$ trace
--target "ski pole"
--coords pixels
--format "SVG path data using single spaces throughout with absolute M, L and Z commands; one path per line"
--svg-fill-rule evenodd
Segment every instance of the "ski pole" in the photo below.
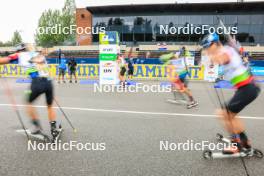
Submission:
M 1 82 L 4 82 L 4 86 L 5 90 L 6 93 L 9 98 L 10 101 L 12 105 L 12 107 L 15 112 L 22 127 L 27 137 L 27 140 L 30 141 L 29 136 L 27 132 L 23 121 L 19 110 L 18 110 L 15 99 L 12 92 L 6 79 L 7 78 L 2 78 L 5 80 Z
M 219 95 L 217 90 L 215 88 L 217 96 L 220 104 L 222 108 L 226 108 L 224 109 L 226 110 L 228 115 L 228 119 L 230 122 L 231 126 L 233 126 L 232 122 L 231 121 L 230 111 L 229 111 L 225 102 L 222 104 L 221 101 L 220 95 Z M 241 161 L 247 176 L 249 176 L 249 173 L 245 162 L 243 158 L 241 157 L 240 156 Z M 221 95 L 224 102 L 225 100 L 224 95 L 222 90 L 220 89 Z
M 54 100 L 57 105 L 65 118 L 75 133 L 77 132 L 76 128 L 75 128 L 70 120 L 62 108 L 59 104 L 57 100 L 56 99 L 55 97 Z

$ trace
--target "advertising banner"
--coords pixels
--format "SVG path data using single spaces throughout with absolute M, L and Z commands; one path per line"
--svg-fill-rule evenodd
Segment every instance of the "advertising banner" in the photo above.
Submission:
M 116 62 L 101 61 L 100 64 L 78 64 L 76 70 L 76 74 L 79 79 L 97 79 L 100 74 L 103 75 L 107 75 L 102 77 L 106 83 L 110 80 L 112 80 L 110 74 L 111 76 L 112 72 L 115 68 L 116 66 Z M 174 70 L 167 66 L 162 65 L 144 64 L 135 64 L 134 67 L 134 78 L 149 79 L 153 79 L 162 78 L 167 79 L 169 74 Z M 23 68 L 16 64 L 9 64 L 7 65 L 0 65 L 0 74 L 1 76 L 12 77 L 26 77 L 26 74 Z M 189 68 L 190 78 L 188 79 L 196 80 L 200 80 L 204 79 L 204 68 L 199 66 L 191 66 L 187 68 Z M 49 70 L 51 77 L 56 78 L 58 78 L 57 77 L 59 73 L 58 65 L 56 64 L 49 64 Z M 68 73 L 66 73 L 66 78 L 68 78 Z M 109 77 L 110 76 L 110 78 L 106 78 Z
M 208 57 L 204 56 L 202 56 L 201 61 L 201 62 L 204 67 L 204 80 L 211 82 L 213 82 L 218 78 L 219 72 L 219 66 L 217 65 L 215 65 L 210 62 Z
M 104 33 L 100 33 L 99 36 L 99 65 L 100 69 L 99 80 L 100 84 L 117 84 L 118 82 L 117 64 L 116 62 L 118 54 L 120 50 L 119 45 L 119 40 L 118 33 L 113 31 L 107 31 Z
M 104 84 L 115 84 L 117 80 L 117 75 L 116 77 L 117 69 L 116 71 L 117 65 L 117 63 L 112 61 L 100 61 L 100 85 L 101 83 Z
M 194 57 L 190 56 L 189 57 L 185 57 L 186 65 L 191 66 L 195 65 L 194 64 Z
M 208 64 L 205 68 L 204 76 L 204 80 L 206 80 L 210 82 L 214 82 L 218 77 L 219 70 L 219 66 L 217 65 L 210 64 L 210 65 Z
M 104 33 L 99 33 L 99 45 L 111 45 L 109 44 L 119 45 L 119 39 L 118 32 L 114 31 L 107 31 Z
M 117 47 L 116 48 L 116 44 L 111 44 L 107 45 L 99 45 L 99 53 L 110 54 L 114 54 L 119 53 L 119 51 Z

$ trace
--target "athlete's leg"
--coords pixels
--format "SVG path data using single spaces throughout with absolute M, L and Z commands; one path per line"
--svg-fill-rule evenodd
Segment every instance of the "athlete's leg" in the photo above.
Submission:
M 68 82 L 72 83 L 72 77 L 73 73 L 71 69 L 69 73 L 70 77 L 70 81 Z
M 190 90 L 191 89 L 188 89 L 187 83 L 185 79 L 186 78 L 179 78 L 179 84 L 178 82 L 181 91 L 183 95 L 184 94 L 187 95 L 189 99 L 190 102 L 194 102 L 194 99 L 192 94 Z
M 32 104 L 29 104 L 27 107 L 27 111 L 32 120 L 33 121 L 39 120 L 38 119 L 37 112 L 36 111 Z
M 240 152 L 243 147 L 247 149 L 248 149 L 249 153 L 251 150 L 249 150 L 251 147 L 247 136 L 245 132 L 245 128 L 243 123 L 239 117 L 238 118 L 237 113 L 233 113 L 225 109 L 221 109 L 223 110 L 219 110 L 218 113 L 219 116 L 222 120 L 225 127 L 227 131 L 231 136 L 231 142 L 236 145 L 234 145 L 226 148 L 223 151 L 224 154 L 232 154 L 238 152 Z
M 62 70 L 62 80 L 64 84 L 65 82 L 65 70 Z
M 59 83 L 60 83 L 62 72 L 62 71 L 63 70 L 59 69 L 58 82 Z
M 76 70 L 72 73 L 74 74 L 75 82 L 76 83 L 77 83 L 77 79 Z
M 178 99 L 182 100 L 186 100 L 185 99 L 184 95 L 181 90 L 182 87 L 180 86 L 181 82 L 180 84 L 179 79 L 175 79 L 177 80 L 173 80 L 175 81 L 171 83 L 172 87 L 172 92 L 174 96 L 175 101 L 176 100 L 180 100 Z
M 245 129 L 244 125 L 241 120 L 237 115 L 237 113 L 229 112 L 226 110 L 221 109 L 223 110 L 218 110 L 218 115 L 221 119 L 222 120 L 225 127 L 227 131 L 231 134 L 238 134 L 244 131 L 245 131 Z
M 37 99 L 42 92 L 41 91 L 41 86 L 37 80 L 33 79 L 31 85 L 30 90 L 31 88 L 31 93 L 29 94 L 28 101 L 27 112 L 29 116 L 31 119 L 32 124 L 34 125 L 35 129 L 32 130 L 32 133 L 39 133 L 41 129 L 41 127 L 38 116 L 36 110 L 33 106 L 33 102 Z
M 250 84 L 243 87 L 239 88 L 226 106 L 225 109 L 219 111 L 218 114 L 223 120 L 225 127 L 232 137 L 232 140 L 238 143 L 238 146 L 246 148 L 251 148 L 248 138 L 245 132 L 245 129 L 244 124 L 240 118 L 238 117 L 238 113 L 243 110 L 246 106 L 256 99 L 260 91 L 258 87 L 253 84 Z
M 30 95 L 29 93 L 28 102 L 27 111 L 32 120 L 37 120 L 38 118 L 37 114 L 35 110 L 35 108 L 34 108 L 32 103 L 38 98 L 41 93 L 39 89 L 40 89 L 40 88 L 37 81 L 36 80 L 32 80 L 31 87 L 30 86 L 31 91 Z
M 182 93 L 187 95 L 189 99 L 190 102 L 193 102 L 194 100 L 194 99 L 191 92 L 188 88 L 184 86 L 181 91 Z
M 50 122 L 55 121 L 56 119 L 55 111 L 54 110 L 52 105 L 53 105 L 54 94 L 53 93 L 53 86 L 51 81 L 47 81 L 46 86 L 45 84 L 46 88 L 46 89 L 45 93 L 47 106 L 48 112 L 48 117 Z
M 119 75 L 120 83 L 124 88 L 125 85 L 125 75 L 126 69 L 123 67 L 122 67 Z
M 45 91 L 46 99 L 48 114 L 49 122 L 50 122 L 51 134 L 53 137 L 54 138 L 58 135 L 59 131 L 58 133 L 56 122 L 56 116 L 55 112 L 53 108 L 53 105 L 54 95 L 52 82 L 49 80 L 46 81 L 45 89 L 46 87 Z
M 198 102 L 196 101 L 195 100 L 190 90 L 190 88 L 189 90 L 187 86 L 184 82 L 183 80 L 182 82 L 182 86 L 183 84 L 182 89 L 183 94 L 186 94 L 187 95 L 189 99 L 189 103 L 187 105 L 188 110 L 189 109 L 198 105 Z

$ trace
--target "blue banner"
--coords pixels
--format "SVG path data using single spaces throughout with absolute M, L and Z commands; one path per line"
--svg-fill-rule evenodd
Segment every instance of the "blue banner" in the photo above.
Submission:
M 264 67 L 251 67 L 251 71 L 253 75 L 258 76 L 264 76 Z

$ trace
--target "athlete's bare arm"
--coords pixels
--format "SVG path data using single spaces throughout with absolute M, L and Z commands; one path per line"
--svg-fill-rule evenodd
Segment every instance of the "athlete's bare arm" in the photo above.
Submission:
M 0 64 L 7 64 L 11 62 L 13 60 L 17 60 L 18 59 L 18 55 L 19 54 L 15 53 L 10 55 L 9 56 L 0 58 Z
M 10 62 L 10 58 L 8 57 L 3 57 L 1 58 L 0 59 L 0 64 L 6 64 Z

